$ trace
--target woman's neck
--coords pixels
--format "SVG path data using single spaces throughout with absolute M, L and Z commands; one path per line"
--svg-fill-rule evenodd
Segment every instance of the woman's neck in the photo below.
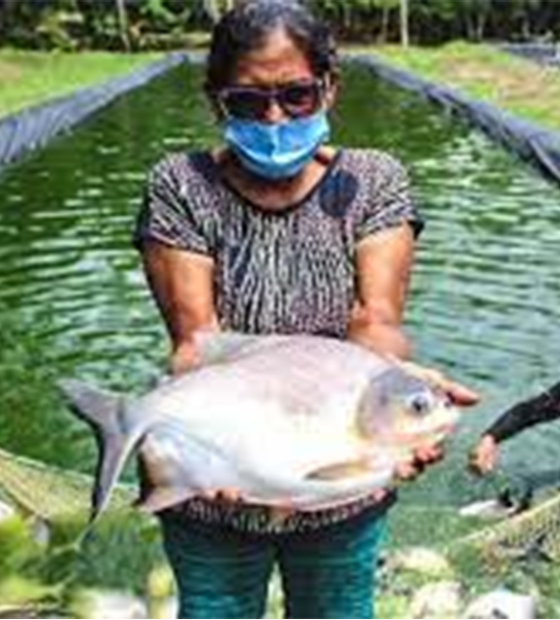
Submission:
M 265 211 L 281 211 L 303 200 L 321 180 L 326 172 L 335 154 L 335 149 L 331 147 L 321 147 L 312 161 L 308 163 L 300 173 L 294 177 L 273 181 L 259 177 L 246 170 L 230 150 L 224 149 L 214 152 L 213 156 L 227 182 L 241 195 Z

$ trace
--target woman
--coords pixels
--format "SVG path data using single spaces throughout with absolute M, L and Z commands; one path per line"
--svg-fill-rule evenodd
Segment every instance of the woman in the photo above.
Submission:
M 225 145 L 211 152 L 170 155 L 152 171 L 136 236 L 149 282 L 172 340 L 171 371 L 181 374 L 197 360 L 191 336 L 196 329 L 226 329 L 254 333 L 312 333 L 350 339 L 383 354 L 406 359 L 411 347 L 400 326 L 413 256 L 414 239 L 423 225 L 409 197 L 405 172 L 396 160 L 381 152 L 338 149 L 325 145 L 329 131 L 327 114 L 334 102 L 337 89 L 336 53 L 329 32 L 297 3 L 274 1 L 243 3 L 225 16 L 214 30 L 207 68 L 206 92 L 222 126 Z M 391 494 L 368 498 L 340 509 L 290 515 L 280 523 L 270 521 L 267 509 L 235 503 L 235 490 L 224 490 L 220 498 L 198 498 L 161 515 L 166 550 L 178 581 L 181 618 L 255 618 L 263 615 L 268 579 L 274 564 L 280 568 L 288 618 L 372 618 L 372 594 L 377 550 Z M 476 396 L 436 375 L 457 401 L 472 402 Z M 430 446 L 417 458 L 425 463 L 439 457 L 438 449 Z

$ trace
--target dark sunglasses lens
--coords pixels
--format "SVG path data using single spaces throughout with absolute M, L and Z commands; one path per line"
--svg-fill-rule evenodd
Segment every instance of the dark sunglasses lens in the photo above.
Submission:
M 285 114 L 291 117 L 301 117 L 314 114 L 321 105 L 322 91 L 320 83 L 313 83 L 290 84 L 275 90 L 271 90 L 251 88 L 233 88 L 225 90 L 221 93 L 221 101 L 228 114 L 236 118 L 249 119 L 261 119 L 265 118 L 272 101 L 276 101 L 281 107 Z
M 224 93 L 222 99 L 223 103 L 228 113 L 233 116 L 238 118 L 251 119 L 261 118 L 265 116 L 270 102 L 270 94 L 266 93 L 259 93 L 258 91 L 244 90 L 234 90 Z
M 288 86 L 279 91 L 278 97 L 285 112 L 294 117 L 306 116 L 315 113 L 321 104 L 321 90 L 319 84 L 313 83 L 311 84 L 304 84 Z

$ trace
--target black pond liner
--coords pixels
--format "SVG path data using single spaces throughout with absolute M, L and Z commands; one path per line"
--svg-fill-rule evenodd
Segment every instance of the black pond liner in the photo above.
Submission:
M 542 174 L 560 184 L 560 134 L 546 129 L 534 123 L 521 119 L 490 104 L 470 98 L 459 91 L 448 87 L 429 82 L 410 73 L 392 66 L 372 55 L 348 54 L 344 58 L 347 63 L 355 63 L 370 70 L 377 76 L 398 86 L 417 93 L 429 100 L 435 102 L 451 113 L 459 114 L 470 123 L 504 146 L 509 152 L 536 167 Z
M 496 46 L 502 51 L 519 56 L 537 63 L 543 65 L 560 67 L 560 44 L 552 43 L 507 43 Z
M 447 111 L 459 114 L 505 147 L 508 151 L 535 166 L 546 176 L 560 183 L 560 135 L 528 121 L 522 120 L 489 104 L 469 98 L 455 89 L 431 83 L 403 70 L 391 66 L 373 55 L 345 54 L 343 60 L 349 63 L 355 63 L 368 69 L 381 78 L 420 95 L 439 104 Z M 0 174 L 2 169 L 28 152 L 43 146 L 54 136 L 71 128 L 89 115 L 107 104 L 118 96 L 142 85 L 164 72 L 184 62 L 199 64 L 204 60 L 203 54 L 178 52 L 126 75 L 94 87 L 83 89 L 73 94 L 25 109 L 0 121 Z
M 81 89 L 69 95 L 50 100 L 45 103 L 27 108 L 22 111 L 6 117 L 0 121 L 0 173 L 9 164 L 17 160 L 27 153 L 43 146 L 53 137 L 70 129 L 91 114 L 103 107 L 122 94 L 139 87 L 172 68 L 191 59 L 195 62 L 199 61 L 197 55 L 178 52 L 166 56 L 162 59 L 96 86 Z

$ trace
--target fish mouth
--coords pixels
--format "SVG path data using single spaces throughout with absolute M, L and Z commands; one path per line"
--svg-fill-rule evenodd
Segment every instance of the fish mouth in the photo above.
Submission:
M 455 431 L 455 430 L 457 426 L 457 422 L 447 422 L 435 427 L 434 432 L 436 434 L 441 434 L 445 435 L 450 434 Z
M 436 443 L 443 441 L 446 437 L 454 432 L 457 426 L 457 422 L 446 422 L 436 426 L 432 429 L 426 432 L 425 438 L 432 441 Z
M 427 429 L 419 431 L 418 430 L 402 431 L 398 433 L 394 436 L 397 442 L 410 447 L 415 447 L 438 443 L 442 441 L 457 428 L 457 422 L 451 422 L 447 421 Z

